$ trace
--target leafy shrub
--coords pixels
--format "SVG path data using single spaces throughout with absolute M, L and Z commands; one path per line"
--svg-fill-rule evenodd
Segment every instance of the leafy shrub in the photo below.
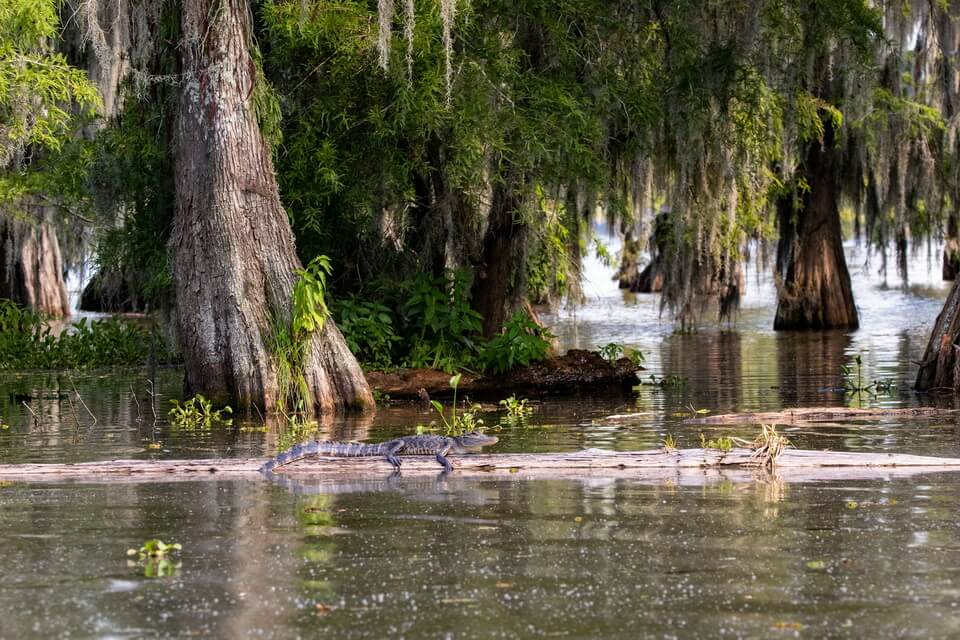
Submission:
M 450 372 L 462 367 L 471 367 L 475 362 L 483 318 L 469 305 L 470 281 L 465 271 L 458 270 L 448 272 L 438 279 L 423 274 L 406 286 L 407 296 L 402 306 L 405 334 L 411 349 L 404 360 L 406 366 L 435 368 Z
M 352 353 L 362 362 L 375 368 L 387 368 L 393 364 L 393 347 L 401 340 L 394 330 L 393 315 L 388 307 L 377 302 L 360 300 L 357 296 L 336 301 L 337 324 L 344 336 Z
M 0 300 L 0 369 L 58 369 L 97 368 L 117 366 L 143 366 L 151 356 L 159 363 L 173 362 L 177 357 L 167 349 L 164 340 L 156 332 L 135 324 L 116 319 L 89 322 L 86 318 L 75 322 L 58 336 L 53 335 L 49 323 L 37 313 L 20 307 L 9 300 Z
M 502 332 L 485 344 L 480 353 L 480 361 L 485 372 L 502 373 L 519 366 L 526 366 L 533 362 L 545 359 L 549 355 L 550 343 L 554 336 L 545 328 L 537 324 L 525 313 L 518 311 L 507 321 Z

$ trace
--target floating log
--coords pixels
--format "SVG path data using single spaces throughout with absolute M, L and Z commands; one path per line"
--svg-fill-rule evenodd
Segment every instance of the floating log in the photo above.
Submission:
M 731 424 L 765 424 L 798 425 L 831 422 L 908 418 L 917 419 L 935 419 L 956 415 L 956 410 L 930 407 L 900 408 L 874 408 L 866 409 L 842 407 L 811 407 L 789 409 L 777 412 L 737 413 L 691 418 L 684 420 L 684 424 L 722 425 Z M 616 420 L 622 420 L 624 416 L 618 415 Z
M 762 466 L 751 449 L 737 448 L 727 452 L 714 449 L 655 450 L 635 452 L 619 452 L 597 449 L 566 453 L 549 453 L 481 454 L 450 457 L 456 469 L 451 477 L 508 478 L 561 478 L 597 476 L 632 478 L 663 475 L 662 470 L 689 470 L 696 473 L 719 469 L 760 470 Z M 261 457 L 241 459 L 152 460 L 119 460 L 85 463 L 0 465 L 0 480 L 43 481 L 79 480 L 104 482 L 118 480 L 137 481 L 208 480 L 264 478 L 257 471 L 264 461 Z M 832 478 L 856 476 L 856 469 L 879 469 L 908 468 L 915 472 L 960 471 L 960 458 L 945 458 L 887 453 L 846 452 L 787 449 L 776 460 L 776 470 L 782 477 L 800 469 L 804 478 L 816 478 L 825 468 L 830 471 L 821 474 Z M 391 474 L 392 468 L 383 458 L 342 458 L 322 456 L 300 460 L 275 470 L 274 476 L 297 477 L 321 477 L 345 479 L 380 478 Z M 435 476 L 441 469 L 431 456 L 403 457 L 402 475 L 407 476 Z
M 595 352 L 583 350 L 571 350 L 562 356 L 557 356 L 499 375 L 480 376 L 468 373 L 462 374 L 458 388 L 459 396 L 502 398 L 512 393 L 531 395 L 567 394 L 588 391 L 592 394 L 629 392 L 638 382 L 637 372 L 643 368 L 624 357 L 611 364 Z M 401 368 L 385 372 L 372 371 L 365 374 L 370 386 L 394 399 L 417 399 L 421 388 L 434 398 L 449 398 L 453 392 L 449 384 L 451 375 L 438 370 Z

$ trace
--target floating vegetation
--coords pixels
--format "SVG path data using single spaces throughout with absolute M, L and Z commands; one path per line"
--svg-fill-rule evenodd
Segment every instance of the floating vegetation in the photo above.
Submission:
M 506 415 L 500 419 L 500 425 L 511 426 L 521 426 L 526 425 L 528 418 L 534 414 L 534 408 L 528 404 L 528 399 L 518 399 L 514 394 L 509 397 L 499 401 L 499 405 L 505 409 Z
M 224 414 L 232 414 L 232 409 L 229 405 L 218 409 L 213 409 L 213 403 L 200 394 L 182 403 L 178 400 L 170 400 L 173 406 L 168 413 L 172 424 L 180 427 L 189 428 L 209 427 L 216 423 L 226 426 L 232 425 L 232 419 L 224 417 Z
M 182 549 L 182 545 L 178 543 L 168 544 L 159 539 L 149 539 L 138 549 L 131 548 L 127 550 L 127 555 L 132 559 L 128 561 L 128 566 L 142 566 L 144 577 L 155 578 L 168 577 L 174 575 L 180 568 L 182 563 L 178 560 L 174 560 L 171 556 Z M 133 557 L 138 558 L 133 561 Z
M 686 377 L 674 374 L 662 377 L 659 377 L 654 374 L 651 374 L 648 380 L 642 382 L 633 389 L 637 390 L 642 386 L 653 386 L 663 388 L 680 388 L 685 386 L 688 381 Z

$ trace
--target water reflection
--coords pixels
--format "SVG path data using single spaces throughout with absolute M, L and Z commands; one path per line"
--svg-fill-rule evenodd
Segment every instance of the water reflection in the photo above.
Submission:
M 521 637 L 552 635 L 579 637 L 767 637 L 796 629 L 810 637 L 951 637 L 960 632 L 960 621 L 950 614 L 958 577 L 957 478 L 944 473 L 908 480 L 795 483 L 722 481 L 700 486 L 638 483 L 630 480 L 449 482 L 445 487 L 405 481 L 388 489 L 296 495 L 266 483 L 239 482 L 156 484 L 133 486 L 9 486 L 0 491 L 0 537 L 3 541 L 5 588 L 0 591 L 3 637 L 97 636 L 102 637 L 380 637 L 388 636 Z M 151 580 L 126 566 L 125 549 L 155 534 L 184 543 L 181 571 L 174 578 Z

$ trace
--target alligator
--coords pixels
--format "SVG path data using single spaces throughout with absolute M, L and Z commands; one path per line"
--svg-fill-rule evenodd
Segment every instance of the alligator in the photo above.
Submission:
M 499 438 L 475 431 L 471 431 L 459 436 L 450 437 L 432 434 L 407 436 L 375 444 L 344 443 L 332 441 L 311 441 L 299 444 L 281 453 L 267 462 L 260 468 L 260 472 L 269 476 L 275 468 L 307 457 L 323 455 L 338 457 L 366 457 L 383 456 L 396 470 L 400 470 L 401 462 L 398 456 L 405 455 L 434 455 L 436 459 L 443 467 L 445 473 L 452 471 L 453 467 L 445 456 L 451 452 L 459 454 L 496 443 Z

